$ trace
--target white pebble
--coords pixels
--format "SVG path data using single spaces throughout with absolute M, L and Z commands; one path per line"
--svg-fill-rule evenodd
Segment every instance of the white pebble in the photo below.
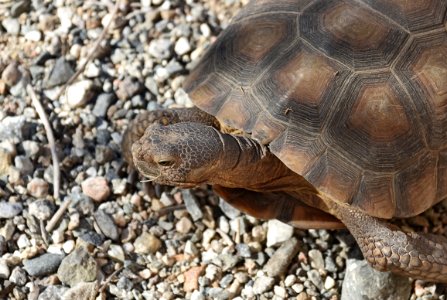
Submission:
M 72 252 L 74 250 L 75 246 L 75 242 L 73 240 L 70 240 L 66 241 L 63 245 L 63 249 L 66 254 L 68 254 Z
M 324 287 L 327 290 L 329 290 L 335 286 L 335 281 L 332 277 L 328 276 L 327 276 L 325 280 Z
M 177 55 L 181 56 L 191 51 L 191 46 L 187 38 L 183 37 L 180 37 L 177 41 L 175 45 L 174 49 Z
M 40 41 L 42 37 L 42 33 L 38 30 L 32 30 L 28 32 L 24 36 L 26 40 L 36 42 Z

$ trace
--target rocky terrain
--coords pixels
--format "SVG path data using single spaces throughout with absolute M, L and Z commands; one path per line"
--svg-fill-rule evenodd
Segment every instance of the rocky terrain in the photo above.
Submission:
M 235 14 L 248 1 L 230 0 L 170 0 L 112 1 L 46 0 L 0 0 L 0 299 L 210 299 L 445 299 L 444 286 L 373 271 L 363 260 L 351 235 L 347 231 L 297 230 L 276 220 L 262 221 L 240 213 L 213 194 L 208 186 L 187 190 L 143 184 L 128 169 L 122 158 L 120 144 L 125 128 L 140 110 L 190 106 L 190 100 L 182 88 L 182 83 L 190 70 Z M 444 233 L 447 224 L 446 203 L 441 203 L 421 216 L 399 223 L 407 230 Z M 54 135 L 54 145 L 42 115 L 37 100 L 42 106 Z M 53 154 L 59 159 L 55 165 Z

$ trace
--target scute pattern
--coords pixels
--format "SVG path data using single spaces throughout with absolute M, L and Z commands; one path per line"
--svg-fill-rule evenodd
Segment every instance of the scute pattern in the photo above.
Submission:
M 277 15 L 263 15 L 256 17 L 230 25 L 223 33 L 212 50 L 214 54 L 214 62 L 215 68 L 222 72 L 228 79 L 233 80 L 237 78 L 235 84 L 242 86 L 249 86 L 271 63 L 271 62 L 280 56 L 283 49 L 291 45 L 297 37 L 297 32 L 296 15 L 292 14 L 279 14 Z
M 333 200 L 348 203 L 365 211 L 372 216 L 383 218 L 415 216 L 447 196 L 447 2 L 442 0 L 259 0 L 250 3 L 212 46 L 185 84 L 185 89 L 198 107 L 215 116 L 226 125 L 242 131 L 264 144 L 291 169 L 301 175 L 319 191 Z
M 343 85 L 349 73 L 344 66 L 316 52 L 299 42 L 283 55 L 282 59 L 275 62 L 254 87 L 254 94 L 269 111 L 273 117 L 286 122 L 300 132 L 316 135 L 320 134 L 329 112 L 335 104 L 338 88 Z
M 300 23 L 301 35 L 316 48 L 328 55 L 344 63 L 350 67 L 356 70 L 388 67 L 409 35 L 374 11 L 347 0 L 318 0 L 309 7 L 305 9 L 300 19 Z
M 418 123 L 414 121 L 414 117 L 417 113 L 415 106 L 392 74 L 386 72 L 373 74 L 358 74 L 340 96 L 343 100 L 338 107 L 333 109 L 334 113 L 329 123 L 327 139 L 329 144 L 336 148 L 365 169 L 375 172 L 393 172 L 406 165 L 408 160 L 416 156 L 424 147 L 423 142 L 422 131 Z
M 412 1 L 404 0 L 361 0 L 373 8 L 379 11 L 401 25 L 408 31 L 415 32 L 443 27 L 443 21 L 447 8 L 447 1 L 443 0 L 410 0 Z
M 416 99 L 415 103 L 425 129 L 425 135 L 429 146 L 433 149 L 441 149 L 447 147 L 447 35 L 445 31 L 439 31 L 438 33 L 416 37 L 412 42 L 406 54 L 401 57 L 395 68 L 398 75 L 402 77 L 409 92 Z

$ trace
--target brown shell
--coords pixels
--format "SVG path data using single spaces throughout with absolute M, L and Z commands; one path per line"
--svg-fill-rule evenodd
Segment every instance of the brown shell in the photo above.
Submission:
M 322 193 L 334 200 L 351 204 L 375 216 L 384 218 L 409 216 L 418 214 L 447 197 L 447 0 L 257 0 L 248 4 L 216 41 L 187 80 L 185 88 L 197 106 L 214 115 L 226 125 L 251 133 L 252 137 L 265 144 L 291 169 L 302 175 Z

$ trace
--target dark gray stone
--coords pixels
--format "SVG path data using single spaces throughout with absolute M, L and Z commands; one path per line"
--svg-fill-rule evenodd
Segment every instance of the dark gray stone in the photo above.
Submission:
M 107 237 L 113 240 L 117 240 L 119 238 L 119 234 L 118 229 L 114 222 L 113 218 L 107 214 L 104 210 L 99 209 L 95 212 L 94 217 L 102 233 Z
M 74 72 L 74 71 L 72 67 L 69 62 L 67 62 L 63 57 L 59 57 L 56 61 L 52 69 L 46 82 L 46 88 L 51 88 L 60 85 L 64 84 L 73 76 Z
M 47 253 L 38 257 L 28 260 L 23 261 L 24 268 L 29 275 L 37 277 L 52 274 L 56 272 L 64 256 L 57 254 Z
M 92 112 L 96 117 L 100 117 L 104 118 L 106 115 L 107 111 L 111 104 L 115 103 L 115 95 L 110 93 L 101 93 L 97 98 L 93 109 Z

